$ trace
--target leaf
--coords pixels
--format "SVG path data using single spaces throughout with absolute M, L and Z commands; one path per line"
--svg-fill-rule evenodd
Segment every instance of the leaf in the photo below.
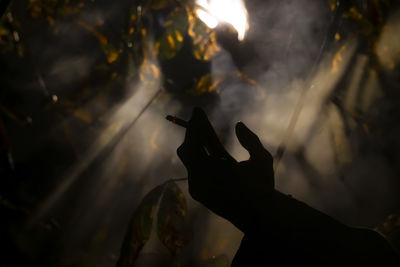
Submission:
M 177 8 L 170 13 L 164 25 L 165 29 L 163 35 L 157 40 L 156 46 L 158 49 L 158 53 L 161 59 L 170 59 L 176 55 L 180 50 L 182 48 L 184 36 L 185 36 L 188 24 L 186 11 L 182 8 Z
M 157 230 L 158 236 L 160 240 L 174 256 L 177 254 L 187 241 L 184 235 L 184 224 L 185 218 L 187 214 L 187 207 L 185 198 L 182 192 L 178 186 L 173 182 L 169 182 L 165 191 L 163 197 L 160 203 L 160 207 L 158 213 L 158 221 Z
M 107 61 L 108 63 L 112 63 L 116 61 L 117 60 L 119 55 L 119 51 L 116 50 L 113 46 L 109 45 L 103 47 L 103 49 L 107 57 Z
M 143 199 L 134 213 L 129 224 L 127 232 L 125 235 L 123 243 L 121 250 L 120 257 L 117 263 L 117 267 L 124 267 L 133 266 L 136 259 L 141 250 L 150 237 L 154 217 L 159 199 L 163 193 L 164 184 L 158 186 L 148 193 Z
M 193 44 L 193 53 L 195 58 L 199 60 L 203 60 L 207 61 L 211 60 L 214 55 L 220 50 L 220 48 L 217 43 L 216 38 L 216 34 L 213 30 L 209 28 L 196 16 L 192 13 L 188 12 L 189 25 L 188 34 L 192 38 Z
M 223 82 L 223 77 L 215 77 L 210 74 L 212 73 L 208 73 L 204 75 L 203 75 L 194 87 L 194 93 L 198 95 L 209 93 L 215 90 L 218 86 L 220 84 Z
M 100 44 L 104 46 L 108 44 L 108 39 L 100 32 L 92 26 L 81 20 L 75 20 L 75 23 L 79 26 L 92 34 L 98 40 Z

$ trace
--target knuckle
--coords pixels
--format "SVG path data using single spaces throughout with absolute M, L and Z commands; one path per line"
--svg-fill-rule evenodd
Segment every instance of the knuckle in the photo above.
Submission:
M 185 149 L 184 144 L 183 144 L 179 146 L 176 151 L 178 156 L 181 158 L 183 158 L 185 153 L 184 154 Z
M 190 184 L 188 189 L 189 193 L 193 199 L 198 201 L 199 197 L 198 199 L 198 193 L 196 189 L 195 189 L 193 185 L 191 187 Z
M 265 148 L 263 148 L 263 154 L 265 159 L 270 163 L 274 162 L 273 161 L 273 157 L 269 151 Z

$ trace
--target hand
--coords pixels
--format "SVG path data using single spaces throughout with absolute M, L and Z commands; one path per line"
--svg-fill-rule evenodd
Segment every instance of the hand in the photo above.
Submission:
M 250 156 L 249 160 L 238 162 L 228 153 L 218 139 L 216 134 L 206 115 L 203 110 L 199 108 L 195 108 L 189 121 L 184 142 L 177 150 L 178 155 L 187 169 L 188 173 L 189 192 L 194 199 L 200 202 L 217 214 L 227 219 L 237 226 L 241 231 L 246 224 L 243 220 L 248 217 L 246 213 L 256 203 L 260 203 L 266 196 L 274 191 L 273 159 L 271 155 L 263 146 L 258 137 L 241 122 L 237 123 L 235 128 L 237 137 L 242 146 L 249 152 Z

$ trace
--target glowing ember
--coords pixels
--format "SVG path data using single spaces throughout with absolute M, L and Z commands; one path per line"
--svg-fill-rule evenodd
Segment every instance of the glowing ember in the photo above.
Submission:
M 199 7 L 196 12 L 200 19 L 210 28 L 214 28 L 221 22 L 225 22 L 231 24 L 235 28 L 238 33 L 238 39 L 243 40 L 245 36 L 246 31 L 248 28 L 247 15 L 247 11 L 243 2 L 243 0 L 196 0 L 196 2 Z

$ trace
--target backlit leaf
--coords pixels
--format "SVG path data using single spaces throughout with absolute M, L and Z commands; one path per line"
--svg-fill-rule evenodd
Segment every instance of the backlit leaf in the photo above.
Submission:
M 184 36 L 187 30 L 187 15 L 185 10 L 181 8 L 176 8 L 168 17 L 164 25 L 165 29 L 161 37 L 157 40 L 156 47 L 158 48 L 158 52 L 161 59 L 169 59 L 173 57 L 178 53 L 182 46 Z
M 216 32 L 206 26 L 201 20 L 197 18 L 197 16 L 190 12 L 188 12 L 189 25 L 188 34 L 192 38 L 193 46 L 193 53 L 196 59 L 201 60 L 209 61 L 220 49 L 217 43 L 216 38 Z
M 184 230 L 184 226 L 185 218 L 187 214 L 187 206 L 185 198 L 182 192 L 178 186 L 173 182 L 168 183 L 161 201 L 159 210 L 158 215 L 158 219 L 157 230 L 158 236 L 161 241 L 173 255 L 177 254 L 187 241 L 185 237 Z
M 110 46 L 108 46 L 107 49 L 104 49 L 105 52 L 107 57 L 107 61 L 108 63 L 112 63 L 116 61 L 118 59 L 119 53 L 114 47 Z
M 101 45 L 107 45 L 108 43 L 108 41 L 106 37 L 91 25 L 90 25 L 85 22 L 81 20 L 75 20 L 75 23 L 92 34 L 95 38 L 96 37 Z
M 150 237 L 154 217 L 159 199 L 162 194 L 163 190 L 164 184 L 158 186 L 148 193 L 141 202 L 131 218 L 128 228 L 127 232 L 125 235 L 121 251 L 120 257 L 117 263 L 117 267 L 126 267 L 133 266 L 136 259 L 141 250 Z
M 106 56 L 107 60 L 108 63 L 112 63 L 116 61 L 118 58 L 121 51 L 117 50 L 109 41 L 105 35 L 100 32 L 95 28 L 92 26 L 81 20 L 76 20 L 75 23 L 92 34 L 99 42 Z
M 211 73 L 208 73 L 203 76 L 200 79 L 196 84 L 194 88 L 194 93 L 197 94 L 204 94 L 209 93 L 215 90 L 222 81 L 223 83 L 223 78 L 221 77 L 216 77 L 211 75 Z

